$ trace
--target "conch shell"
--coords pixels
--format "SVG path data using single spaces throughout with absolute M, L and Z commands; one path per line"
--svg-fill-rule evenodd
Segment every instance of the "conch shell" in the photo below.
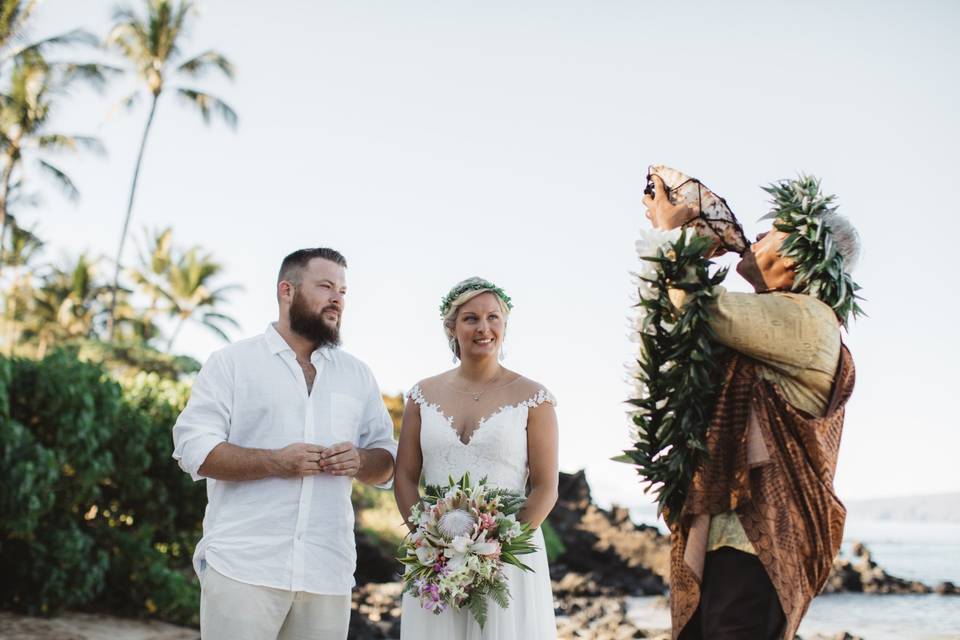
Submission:
M 715 255 L 721 255 L 730 250 L 740 255 L 748 249 L 749 243 L 738 220 L 724 199 L 714 193 L 698 180 L 690 177 L 677 170 L 661 165 L 654 165 L 648 168 L 646 193 L 652 193 L 654 187 L 651 178 L 654 174 L 662 179 L 667 189 L 670 202 L 674 204 L 682 203 L 699 209 L 699 216 L 683 226 L 695 230 L 698 235 L 713 237 L 719 241 L 719 246 Z

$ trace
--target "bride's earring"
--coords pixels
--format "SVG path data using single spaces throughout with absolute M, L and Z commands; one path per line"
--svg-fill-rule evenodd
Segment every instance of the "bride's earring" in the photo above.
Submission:
M 501 346 L 498 355 L 498 360 L 502 362 L 503 361 L 505 360 L 506 354 L 505 349 L 503 343 L 501 343 Z

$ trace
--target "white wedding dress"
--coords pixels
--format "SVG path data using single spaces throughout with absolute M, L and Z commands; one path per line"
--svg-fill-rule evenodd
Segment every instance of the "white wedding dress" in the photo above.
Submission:
M 482 398 L 483 403 L 459 399 L 436 386 L 432 395 L 429 380 L 417 385 L 408 394 L 419 406 L 421 419 L 420 436 L 425 484 L 445 485 L 452 476 L 456 481 L 468 471 L 474 483 L 485 477 L 490 485 L 525 492 L 528 475 L 527 422 L 529 409 L 545 402 L 555 404 L 553 397 L 544 389 L 523 377 Z M 543 536 L 539 528 L 532 539 L 538 550 L 518 558 L 534 571 L 532 573 L 506 564 L 504 570 L 511 597 L 508 608 L 503 609 L 491 600 L 488 604 L 488 617 L 482 630 L 467 609 L 456 611 L 450 607 L 438 615 L 423 609 L 416 597 L 406 594 L 402 597 L 401 640 L 555 640 L 557 636 L 552 592 Z M 465 423 L 474 427 L 463 442 L 455 429 Z M 444 403 L 443 394 L 453 401 Z M 451 407 L 457 409 L 456 413 L 446 411 Z

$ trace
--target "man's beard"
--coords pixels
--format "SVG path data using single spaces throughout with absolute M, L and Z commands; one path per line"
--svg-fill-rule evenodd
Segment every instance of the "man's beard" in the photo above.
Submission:
M 290 327 L 296 333 L 315 344 L 317 348 L 328 346 L 339 346 L 341 341 L 339 331 L 340 322 L 338 318 L 337 326 L 331 326 L 323 317 L 323 313 L 329 310 L 336 311 L 339 317 L 340 310 L 333 306 L 324 307 L 319 313 L 313 313 L 308 307 L 304 298 L 295 292 L 289 311 Z

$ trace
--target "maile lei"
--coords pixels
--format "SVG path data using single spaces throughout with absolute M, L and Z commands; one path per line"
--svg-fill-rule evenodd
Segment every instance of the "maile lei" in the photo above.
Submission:
M 704 257 L 713 240 L 680 229 L 664 231 L 654 229 L 642 231 L 637 246 L 641 267 L 635 278 L 639 296 L 635 332 L 640 347 L 635 370 L 636 395 L 628 401 L 633 405 L 631 436 L 635 446 L 625 452 L 657 498 L 658 511 L 671 526 L 678 520 L 692 477 L 706 455 L 706 433 L 716 400 L 722 368 L 723 347 L 716 342 L 707 320 L 714 287 L 724 281 L 726 268 L 710 274 L 711 261 Z M 675 308 L 668 295 L 670 289 L 682 290 L 687 296 L 681 309 Z

